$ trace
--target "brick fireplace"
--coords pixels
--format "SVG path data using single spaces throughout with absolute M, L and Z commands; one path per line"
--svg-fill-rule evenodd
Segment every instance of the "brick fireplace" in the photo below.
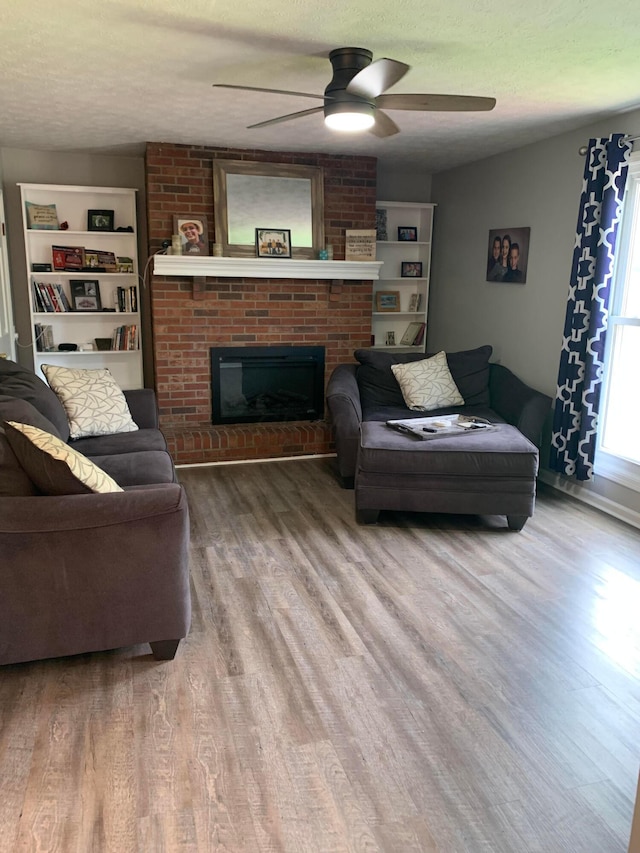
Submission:
M 345 281 L 341 286 L 325 280 L 242 278 L 207 278 L 204 293 L 194 300 L 192 279 L 175 276 L 154 276 L 151 280 L 151 315 L 156 386 L 162 427 L 177 463 L 215 462 L 332 452 L 330 427 L 324 420 L 257 424 L 211 424 L 210 347 L 264 345 L 325 346 L 325 383 L 337 363 L 352 359 L 353 350 L 370 345 L 372 285 L 370 281 Z M 171 237 L 174 214 L 208 217 L 210 239 L 214 234 L 212 162 L 215 158 L 319 166 L 324 170 L 325 237 L 334 247 L 334 258 L 344 259 L 344 230 L 375 227 L 376 158 L 276 152 L 150 143 L 146 152 L 147 209 L 150 254 L 160 250 L 163 240 Z

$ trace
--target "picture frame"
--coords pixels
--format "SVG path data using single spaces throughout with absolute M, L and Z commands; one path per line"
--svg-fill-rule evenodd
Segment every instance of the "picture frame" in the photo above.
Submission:
M 95 312 L 102 311 L 102 307 L 100 294 L 99 281 L 95 279 L 88 280 L 83 278 L 82 280 L 70 280 L 69 284 L 70 286 L 72 310 L 80 312 Z
M 289 229 L 255 228 L 255 234 L 256 256 L 268 258 L 291 258 L 291 232 Z
M 198 215 L 194 217 L 187 214 L 176 215 L 173 218 L 173 233 L 180 236 L 181 246 L 181 254 L 187 256 L 191 255 L 208 256 L 209 254 L 208 222 L 206 216 Z
M 417 292 L 411 294 L 408 307 L 409 312 L 417 313 L 419 311 L 422 299 L 422 295 Z
M 400 312 L 400 291 L 377 291 L 375 295 L 375 300 L 376 312 Z
M 400 344 L 403 346 L 412 346 L 416 343 L 416 339 L 423 325 L 421 322 L 410 322 L 401 339 Z
M 423 266 L 422 262 L 410 261 L 401 261 L 401 277 L 410 277 L 423 278 Z
M 105 210 L 89 209 L 88 214 L 87 231 L 110 232 L 114 232 L 114 210 Z
M 398 241 L 403 242 L 417 242 L 417 227 L 398 226 Z
M 396 344 L 395 335 L 395 331 L 387 331 L 386 333 L 385 344 L 388 346 L 395 346 Z
M 488 239 L 486 281 L 491 282 L 511 284 L 526 284 L 531 227 L 510 227 L 490 230 Z

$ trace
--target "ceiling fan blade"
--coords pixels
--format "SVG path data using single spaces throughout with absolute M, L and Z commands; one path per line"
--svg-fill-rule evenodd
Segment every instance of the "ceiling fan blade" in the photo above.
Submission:
M 263 127 L 291 120 L 292 120 L 324 111 L 324 106 L 318 107 L 296 112 L 247 126 L 247 129 L 251 129 Z
M 495 98 L 455 95 L 427 94 L 384 94 L 376 98 L 376 106 L 389 109 L 424 111 L 483 111 L 492 110 L 495 106 L 496 102 Z
M 387 58 L 382 58 L 373 62 L 357 73 L 348 84 L 346 88 L 346 92 L 370 99 L 374 99 L 394 85 L 410 70 L 410 66 L 404 63 Z
M 368 131 L 377 137 L 382 138 L 394 135 L 400 132 L 400 129 L 390 117 L 380 110 L 378 109 L 375 113 L 375 123 Z
M 223 88 L 247 91 L 251 91 L 305 97 L 324 100 L 324 95 L 319 95 L 315 94 L 292 91 L 267 88 L 255 87 L 239 85 L 225 84 L 212 84 L 212 87 Z

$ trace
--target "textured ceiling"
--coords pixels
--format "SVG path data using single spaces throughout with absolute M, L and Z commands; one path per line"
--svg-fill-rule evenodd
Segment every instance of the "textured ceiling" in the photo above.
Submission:
M 2 0 L 0 63 L 0 146 L 50 150 L 139 154 L 147 141 L 371 155 L 388 162 L 410 162 L 434 172 L 545 138 L 640 104 L 640 4 L 635 0 L 567 0 L 563 3 L 474 0 L 282 0 L 257 3 L 252 0 L 192 0 L 188 3 L 164 0 Z M 387 56 L 408 63 L 412 69 L 392 91 L 494 96 L 498 106 L 489 113 L 420 113 L 389 111 L 403 132 L 387 139 L 327 131 L 320 114 L 258 130 L 246 130 L 247 124 L 319 105 L 311 99 L 214 89 L 212 83 L 231 83 L 321 93 L 332 75 L 327 52 L 341 46 L 368 47 L 376 58 Z

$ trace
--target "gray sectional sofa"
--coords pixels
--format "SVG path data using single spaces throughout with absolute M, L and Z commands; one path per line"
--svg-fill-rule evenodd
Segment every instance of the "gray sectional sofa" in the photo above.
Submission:
M 28 369 L 8 360 L 0 360 L 0 422 L 14 421 L 35 426 L 68 443 L 110 475 L 125 491 L 111 494 L 43 494 L 24 471 L 0 426 L 0 665 L 148 643 L 157 659 L 170 659 L 189 630 L 191 610 L 188 561 L 189 523 L 187 502 L 158 423 L 155 395 L 149 388 L 123 392 L 138 431 L 69 440 L 69 424 L 63 406 L 48 385 Z

